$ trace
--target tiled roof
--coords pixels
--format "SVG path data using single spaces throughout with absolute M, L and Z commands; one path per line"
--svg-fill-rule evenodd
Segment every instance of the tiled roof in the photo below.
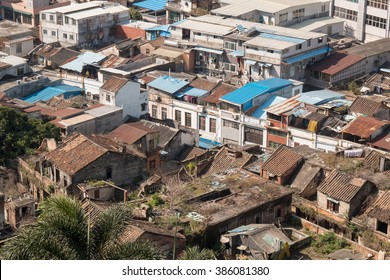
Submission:
M 283 145 L 281 145 L 267 160 L 263 165 L 262 169 L 277 176 L 282 176 L 294 166 L 304 159 L 303 157 L 289 148 Z
M 58 168 L 69 175 L 73 175 L 102 156 L 106 153 L 111 151 L 112 152 L 120 153 L 120 145 L 113 140 L 102 136 L 92 135 L 88 137 L 80 134 L 75 134 L 70 137 L 59 147 L 47 155 L 46 159 L 54 164 Z M 126 153 L 133 154 L 133 151 L 126 149 Z
M 81 109 L 71 108 L 66 108 L 57 111 L 50 114 L 50 116 L 52 116 L 60 118 L 65 118 L 73 116 L 80 114 L 85 110 Z
M 123 124 L 108 134 L 107 137 L 121 141 L 126 143 L 127 144 L 131 145 L 133 144 L 143 137 L 149 133 L 158 133 L 158 131 L 154 129 L 152 129 L 146 126 L 141 123 L 129 123 L 127 124 Z
M 244 151 L 237 152 L 233 151 L 226 147 L 222 147 L 218 153 L 215 156 L 210 166 L 204 172 L 209 175 L 216 173 L 222 172 L 231 169 L 236 168 L 240 168 L 246 165 L 253 157 L 254 156 Z M 236 157 L 230 155 L 235 153 L 236 153 L 240 154 Z
M 208 92 L 211 92 L 218 84 L 218 82 L 213 82 L 203 78 L 198 78 L 196 79 L 190 83 L 190 86 L 200 89 L 205 90 Z
M 205 97 L 203 100 L 205 102 L 217 104 L 220 103 L 220 97 L 221 97 L 237 89 L 235 86 L 224 83 L 221 84 L 215 88 L 211 95 Z
M 342 131 L 343 133 L 347 133 L 353 135 L 359 136 L 362 138 L 368 138 L 378 130 L 382 127 L 389 124 L 390 122 L 385 121 L 381 121 L 377 119 L 370 117 L 360 116 L 358 118 L 346 125 Z
M 157 123 L 144 120 L 141 120 L 142 123 L 150 128 L 157 130 L 160 132 L 159 143 L 159 147 L 161 147 L 163 149 L 169 144 L 172 139 L 176 136 L 179 131 L 178 129 L 167 127 L 169 126 L 161 125 L 157 124 Z
M 350 107 L 350 111 L 356 113 L 358 113 L 372 117 L 383 103 L 368 98 L 362 97 L 358 97 L 352 104 Z
M 386 191 L 369 209 L 367 212 L 367 215 L 375 218 L 382 222 L 386 222 L 384 223 L 390 224 L 390 191 Z
M 116 93 L 128 82 L 128 80 L 124 78 L 113 76 L 112 76 L 102 85 L 101 89 L 104 90 L 111 92 Z
M 325 194 L 330 197 L 338 200 L 346 202 L 350 202 L 360 190 L 367 181 L 361 178 L 357 178 L 345 173 L 340 172 L 334 169 L 322 182 L 318 188 L 318 191 Z
M 352 54 L 340 53 L 337 52 L 327 57 L 311 66 L 312 70 L 321 72 L 326 74 L 333 75 L 334 75 L 343 70 L 344 70 L 349 67 L 364 59 L 364 57 Z
M 179 155 L 176 159 L 176 160 L 181 161 L 187 161 L 199 156 L 205 153 L 206 152 L 205 150 L 194 146 L 190 146 L 186 145 L 181 151 Z

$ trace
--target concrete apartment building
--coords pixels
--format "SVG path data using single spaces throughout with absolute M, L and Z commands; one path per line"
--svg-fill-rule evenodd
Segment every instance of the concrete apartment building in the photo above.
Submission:
M 198 16 L 208 14 L 210 10 L 220 7 L 219 0 L 169 0 L 166 4 L 166 11 L 167 23 L 174 23 L 182 20 L 187 18 L 191 16 Z
M 329 16 L 331 4 L 329 0 L 296 0 L 292 1 L 288 0 L 251 0 L 245 1 L 245 5 L 241 0 L 235 0 L 223 1 L 220 2 L 229 2 L 221 7 L 211 11 L 212 14 L 226 17 L 246 20 L 270 25 L 285 26 L 289 26 L 307 19 L 325 17 Z
M 40 32 L 41 40 L 45 43 L 60 42 L 63 47 L 76 45 L 82 48 L 87 48 L 102 45 L 111 42 L 115 35 L 115 24 L 129 20 L 129 12 L 127 8 L 119 4 L 105 1 L 94 1 L 80 4 L 73 4 L 66 7 L 51 9 L 40 13 L 41 23 Z
M 70 1 L 66 0 L 6 0 L 1 2 L 1 10 L 3 19 L 25 24 L 25 25 L 37 27 L 40 22 L 40 12 L 46 10 L 66 6 L 70 4 Z
M 345 20 L 345 34 L 354 37 L 363 42 L 368 42 L 384 38 L 389 37 L 390 7 L 388 0 L 333 0 L 333 16 L 337 18 L 341 18 Z
M 249 81 L 256 81 L 274 77 L 289 79 L 304 80 L 306 66 L 325 57 L 331 50 L 328 45 L 327 34 L 295 30 L 288 28 L 211 15 L 192 17 L 171 26 L 171 39 L 182 45 L 190 43 L 194 45 L 192 59 L 194 59 L 194 72 L 218 77 L 227 80 L 236 80 L 236 84 L 244 84 Z

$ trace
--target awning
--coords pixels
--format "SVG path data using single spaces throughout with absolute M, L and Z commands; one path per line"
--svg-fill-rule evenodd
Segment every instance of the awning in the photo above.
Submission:
M 327 200 L 331 201 L 337 204 L 339 204 L 339 201 L 332 198 L 331 197 L 327 197 Z
M 324 54 L 331 51 L 332 49 L 326 46 L 320 49 L 317 49 L 303 54 L 290 58 L 284 60 L 284 62 L 289 63 L 287 64 L 292 64 L 303 60 L 308 59 L 315 56 Z
M 258 62 L 257 61 L 251 60 L 245 60 L 245 62 L 243 63 L 250 65 L 254 65 Z
M 242 50 L 237 50 L 232 52 L 231 52 L 227 55 L 230 55 L 236 57 L 243 57 L 244 55 L 244 51 Z
M 268 63 L 260 63 L 260 66 L 263 67 L 268 68 L 272 66 L 272 64 Z
M 212 49 L 198 46 L 194 48 L 194 50 L 208 52 L 208 53 L 212 53 L 221 55 L 223 54 L 223 50 L 220 50 Z
M 184 93 L 180 92 L 176 92 L 172 95 L 175 96 L 177 98 L 182 98 L 184 95 Z

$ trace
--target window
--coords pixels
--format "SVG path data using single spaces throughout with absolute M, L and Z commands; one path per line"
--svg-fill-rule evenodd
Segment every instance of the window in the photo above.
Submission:
M 112 177 L 112 167 L 107 167 L 106 170 L 106 179 L 111 179 Z
M 210 118 L 209 121 L 210 121 L 209 125 L 210 127 L 209 126 L 209 131 L 213 133 L 216 133 L 216 119 L 212 118 Z
M 280 218 L 282 215 L 282 210 L 280 206 L 274 209 L 274 218 L 277 219 L 275 218 Z
M 261 145 L 263 145 L 263 131 L 261 130 L 249 128 L 246 128 L 245 130 L 244 137 L 244 141 Z
M 388 231 L 387 228 L 388 230 L 388 224 L 380 221 L 378 219 L 377 222 L 376 230 L 381 232 L 387 235 Z
M 155 146 L 154 148 L 154 139 L 152 139 L 148 141 L 149 150 L 151 151 L 154 150 Z
M 388 0 L 368 0 L 367 2 L 367 6 L 375 7 L 376 8 L 380 9 L 387 10 L 388 6 Z
M 302 49 L 302 44 L 298 44 L 297 46 L 296 44 L 296 50 L 298 50 Z
M 20 76 L 24 74 L 24 67 L 21 67 L 17 68 L 17 75 Z
M 54 16 L 52 15 L 50 15 L 50 21 L 54 21 Z
M 191 113 L 187 113 L 186 111 L 185 116 L 185 126 L 190 127 L 191 127 L 191 121 L 192 123 L 191 118 Z
M 310 38 L 307 42 L 307 47 L 310 47 L 311 45 L 311 40 Z
M 146 54 L 150 54 L 150 49 L 146 49 Z
M 69 35 L 69 39 L 72 40 L 74 39 L 74 35 Z
M 279 23 L 286 22 L 288 19 L 288 13 L 282 13 L 284 14 L 280 14 L 279 17 Z
M 269 129 L 268 128 L 268 133 L 272 135 L 284 137 L 288 136 L 287 135 L 287 133 L 279 130 Z
M 32 23 L 32 15 L 29 15 L 23 14 L 23 23 L 31 25 Z
M 14 20 L 14 14 L 13 10 L 10 10 L 4 7 L 3 9 L 4 11 L 4 18 L 12 21 Z
M 236 122 L 231 121 L 227 120 L 223 120 L 223 126 L 225 127 L 229 127 L 235 129 L 239 130 L 237 129 L 239 129 L 239 124 Z
M 204 116 L 199 116 L 199 130 L 205 131 L 206 129 L 206 117 Z
M 111 102 L 111 98 L 110 94 L 106 94 L 106 100 L 107 102 Z
M 51 34 L 52 36 L 56 36 L 56 32 L 54 31 L 52 31 Z
M 151 160 L 149 163 L 149 169 L 155 169 L 156 167 L 156 160 Z
M 42 20 L 46 20 L 46 14 L 42 14 Z
M 72 25 L 76 25 L 76 20 L 74 19 L 72 19 Z
M 181 111 L 177 110 L 175 110 L 175 119 L 180 125 L 181 123 Z
M 322 43 L 323 42 L 323 38 L 321 37 L 319 38 L 318 39 L 318 44 Z
M 229 42 L 225 41 L 224 44 L 224 48 L 230 50 L 236 50 L 237 46 L 237 44 L 233 42 Z
M 366 15 L 366 24 L 372 26 L 377 27 L 382 29 L 386 29 L 386 25 L 387 21 L 386 19 L 374 16 L 368 15 Z
M 323 4 L 321 7 L 321 12 L 325 12 L 326 10 L 326 4 Z
M 142 103 L 141 106 L 141 111 L 143 111 L 147 110 L 147 104 L 146 103 Z
M 347 1 L 355 3 L 358 3 L 360 1 L 358 0 L 347 0 Z
M 69 17 L 66 17 L 65 15 L 65 24 L 69 24 Z
M 167 118 L 167 108 L 163 107 L 162 108 L 161 115 L 161 119 L 164 120 L 168 119 Z
M 195 35 L 193 36 L 201 36 L 201 33 L 197 32 L 192 33 Z
M 56 179 L 57 184 L 59 181 L 60 183 L 60 172 L 57 168 L 55 171 Z
M 235 72 L 236 70 L 236 65 L 234 64 L 224 63 L 224 69 L 227 71 L 231 72 Z
M 157 106 L 156 105 L 152 105 L 152 116 L 153 118 L 157 118 Z
M 94 199 L 99 199 L 100 197 L 100 190 L 99 189 L 95 189 L 94 192 Z
M 339 202 L 331 200 L 328 197 L 327 204 L 327 209 L 330 211 L 335 213 L 339 213 Z
M 296 18 L 304 17 L 305 11 L 305 9 L 303 8 L 295 10 L 293 12 L 293 19 L 298 19 Z
M 63 38 L 66 39 L 68 38 L 66 37 L 68 37 L 66 33 L 63 33 Z
M 357 21 L 357 18 L 358 12 L 347 9 L 342 8 L 335 6 L 334 11 L 334 16 L 337 17 L 343 18 L 348 20 Z
M 22 51 L 22 43 L 17 43 L 16 46 L 16 53 L 21 53 Z
M 268 144 L 269 149 L 270 148 L 276 149 L 282 144 L 276 143 L 278 142 L 269 141 Z

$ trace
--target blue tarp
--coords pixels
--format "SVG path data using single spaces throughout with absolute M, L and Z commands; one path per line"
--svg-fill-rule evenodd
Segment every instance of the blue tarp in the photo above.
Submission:
M 289 64 L 292 64 L 309 58 L 314 57 L 318 55 L 326 54 L 326 53 L 331 51 L 332 49 L 326 46 L 325 47 L 308 52 L 294 57 L 285 59 L 284 61 Z
M 147 9 L 153 11 L 160 11 L 165 9 L 166 3 L 168 1 L 164 0 L 143 0 L 145 1 L 138 2 L 133 4 L 133 6 L 144 9 Z
M 34 103 L 40 101 L 46 101 L 56 96 L 62 95 L 63 94 L 65 99 L 70 98 L 74 96 L 81 95 L 83 89 L 75 86 L 64 85 L 60 85 L 60 86 L 47 87 L 28 96 L 22 99 L 23 100 L 30 103 Z

